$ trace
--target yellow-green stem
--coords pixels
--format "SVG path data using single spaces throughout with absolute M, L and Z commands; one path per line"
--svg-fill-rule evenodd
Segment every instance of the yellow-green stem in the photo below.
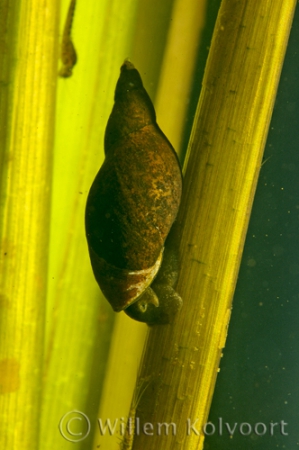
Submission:
M 1 124 L 6 126 L 1 132 L 2 152 L 1 208 L 0 301 L 0 428 L 0 447 L 4 449 L 37 449 L 41 398 L 41 378 L 44 341 L 44 326 L 48 257 L 50 209 L 50 195 L 52 171 L 52 150 L 54 127 L 55 90 L 57 51 L 57 3 L 49 0 L 40 1 L 26 0 L 20 2 L 1 2 L 1 20 L 5 22 L 5 34 L 1 34 L 7 48 L 2 48 L 1 73 L 7 76 L 1 94 L 7 107 L 1 110 Z
M 140 422 L 141 432 L 135 436 L 133 449 L 161 448 L 166 449 L 202 449 L 204 435 L 201 428 L 207 419 L 222 350 L 224 346 L 233 295 L 251 208 L 278 83 L 296 2 L 275 2 L 271 0 L 224 0 L 219 12 L 209 56 L 185 167 L 184 193 L 178 221 L 181 233 L 180 251 L 182 264 L 178 287 L 184 301 L 183 308 L 173 326 L 157 327 L 151 329 L 141 373 L 142 378 L 151 377 L 152 381 L 141 400 L 137 412 Z M 171 426 L 166 435 L 164 427 L 159 433 L 158 423 L 175 423 L 175 434 Z M 151 437 L 141 430 L 145 422 L 152 424 Z M 196 428 L 199 435 L 187 426 L 197 419 Z
M 97 411 L 107 356 L 114 313 L 102 295 L 93 275 L 89 259 L 84 224 L 86 198 L 93 180 L 102 163 L 104 156 L 103 146 L 105 126 L 113 104 L 113 95 L 121 64 L 128 55 L 131 43 L 137 0 L 106 0 L 102 1 L 77 1 L 72 30 L 72 40 L 79 58 L 70 78 L 60 78 L 58 83 L 57 108 L 53 180 L 50 258 L 47 313 L 46 350 L 40 448 L 44 450 L 60 447 L 73 448 L 75 442 L 77 447 L 90 449 L 96 425 Z M 67 430 L 68 412 L 78 410 L 86 414 L 91 423 L 91 432 L 86 436 L 86 422 L 82 421 L 82 427 L 78 429 L 80 418 L 71 422 Z M 62 2 L 61 35 L 70 0 Z M 62 435 L 58 430 L 61 423 Z M 77 432 L 83 435 L 71 434 Z

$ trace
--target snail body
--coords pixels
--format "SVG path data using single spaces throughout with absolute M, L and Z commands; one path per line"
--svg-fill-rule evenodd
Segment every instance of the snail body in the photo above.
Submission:
M 96 279 L 103 293 L 115 311 L 125 310 L 131 317 L 152 324 L 157 321 L 147 316 L 149 303 L 153 311 L 162 307 L 161 301 L 151 286 L 163 264 L 164 245 L 179 208 L 182 186 L 182 177 L 178 159 L 171 145 L 156 123 L 155 111 L 151 101 L 143 86 L 139 73 L 130 62 L 126 61 L 121 68 L 121 74 L 116 87 L 114 107 L 108 121 L 105 136 L 105 160 L 92 185 L 88 197 L 86 208 L 86 232 L 92 268 Z M 181 304 L 181 298 L 177 295 L 177 301 Z M 138 317 L 134 317 L 137 306 Z M 130 308 L 136 304 L 130 314 Z

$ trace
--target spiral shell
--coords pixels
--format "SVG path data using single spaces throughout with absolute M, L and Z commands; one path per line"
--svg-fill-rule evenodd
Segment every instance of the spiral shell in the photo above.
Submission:
M 86 209 L 86 232 L 91 262 L 95 277 L 103 293 L 115 311 L 124 310 L 138 300 L 148 289 L 158 272 L 162 262 L 165 241 L 177 214 L 181 198 L 182 182 L 181 172 L 177 157 L 171 145 L 156 123 L 155 111 L 150 99 L 143 86 L 139 73 L 130 62 L 126 61 L 121 68 L 121 73 L 115 90 L 115 103 L 107 125 L 105 136 L 105 160 L 92 185 L 88 197 Z M 159 299 L 154 294 L 149 301 L 158 307 Z

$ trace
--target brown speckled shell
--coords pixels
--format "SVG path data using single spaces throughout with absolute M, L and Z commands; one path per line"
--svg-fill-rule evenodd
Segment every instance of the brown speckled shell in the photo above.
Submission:
M 181 170 L 173 148 L 156 123 L 153 106 L 142 84 L 140 76 L 130 63 L 126 62 L 122 67 L 121 75 L 116 88 L 115 104 L 107 125 L 105 140 L 105 148 L 106 158 L 91 187 L 86 208 L 86 231 L 92 266 L 96 278 L 104 294 L 116 311 L 124 309 L 135 301 L 154 278 L 160 266 L 165 240 L 176 217 L 180 202 L 182 185 Z

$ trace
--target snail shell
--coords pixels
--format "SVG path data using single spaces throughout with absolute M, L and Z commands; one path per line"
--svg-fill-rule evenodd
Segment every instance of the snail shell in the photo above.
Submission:
M 105 136 L 105 160 L 92 185 L 88 197 L 86 209 L 86 232 L 91 262 L 95 277 L 103 293 L 115 311 L 121 311 L 129 307 L 146 293 L 147 303 L 152 303 L 155 308 L 159 307 L 159 300 L 149 287 L 156 276 L 162 263 L 165 241 L 177 214 L 181 198 L 182 182 L 181 170 L 175 151 L 156 123 L 154 107 L 142 83 L 139 73 L 129 61 L 124 62 L 116 88 L 114 106 L 107 125 Z M 136 320 L 148 321 L 145 317 Z

